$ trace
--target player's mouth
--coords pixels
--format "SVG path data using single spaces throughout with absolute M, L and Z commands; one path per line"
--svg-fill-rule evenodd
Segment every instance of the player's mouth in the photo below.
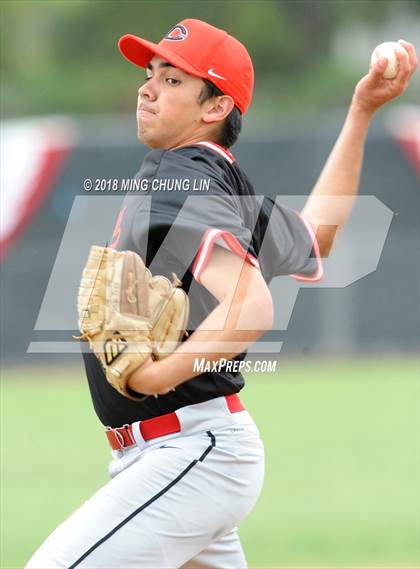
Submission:
M 157 114 L 154 110 L 149 107 L 145 105 L 141 104 L 138 108 L 137 110 L 140 115 L 148 115 L 152 114 L 155 115 Z

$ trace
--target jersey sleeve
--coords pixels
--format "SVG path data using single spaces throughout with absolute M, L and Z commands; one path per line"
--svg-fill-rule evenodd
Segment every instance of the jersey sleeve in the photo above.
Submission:
M 262 204 L 259 221 L 263 226 L 263 236 L 258 258 L 264 275 L 270 279 L 276 276 L 285 275 L 290 275 L 298 281 L 317 282 L 323 278 L 323 268 L 318 245 L 313 229 L 307 220 L 298 212 L 271 199 L 266 197 Z
M 147 250 L 147 263 L 153 275 L 164 263 L 164 259 L 170 259 L 172 267 L 176 266 L 177 274 L 185 274 L 189 269 L 198 282 L 216 244 L 228 249 L 254 265 L 259 266 L 253 249 L 251 231 L 246 227 L 235 197 L 223 180 L 218 178 L 211 169 L 202 164 L 168 151 L 161 162 L 158 170 L 149 179 L 150 193 L 138 208 L 133 223 L 132 236 L 138 250 L 143 252 Z

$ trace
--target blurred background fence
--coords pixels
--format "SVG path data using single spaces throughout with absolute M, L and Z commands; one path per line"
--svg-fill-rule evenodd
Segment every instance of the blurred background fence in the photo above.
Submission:
M 53 340 L 68 341 L 77 326 L 68 332 L 59 324 L 52 330 L 34 330 L 38 315 L 75 197 L 95 195 L 97 206 L 91 218 L 102 216 L 101 209 L 110 192 L 87 194 L 82 187 L 85 179 L 121 180 L 135 176 L 146 150 L 136 142 L 134 119 L 122 116 L 110 118 L 36 121 L 10 122 L 3 128 L 6 140 L 13 139 L 10 130 L 22 139 L 21 150 L 4 166 L 20 168 L 26 157 L 28 163 L 16 181 L 15 191 L 23 186 L 26 197 L 21 204 L 21 216 L 10 226 L 14 201 L 8 206 L 11 237 L 5 244 L 2 266 L 2 348 L 5 360 L 21 362 L 31 341 Z M 418 316 L 415 309 L 419 282 L 417 258 L 419 197 L 416 187 L 416 164 L 398 140 L 379 122 L 369 136 L 360 193 L 378 197 L 394 214 L 377 270 L 345 288 L 307 288 L 300 291 L 288 329 L 270 332 L 265 339 L 283 341 L 283 353 L 304 354 L 402 352 L 415 351 L 418 341 Z M 338 130 L 338 119 L 324 114 L 323 119 L 298 130 L 277 123 L 263 137 L 246 133 L 233 151 L 253 181 L 257 192 L 273 196 L 306 195 L 312 188 Z M 39 152 L 44 130 L 59 132 L 67 144 L 54 152 L 49 147 Z M 79 226 L 79 236 L 72 244 L 73 249 L 84 249 L 82 256 L 86 256 L 91 243 L 83 241 L 84 228 Z M 349 263 L 354 263 L 363 252 L 358 250 L 360 244 L 350 242 Z M 68 304 L 75 297 L 77 282 L 73 290 L 57 299 Z M 368 249 L 375 226 L 372 219 L 372 228 L 366 230 L 365 245 Z M 108 236 L 111 236 L 118 209 L 110 216 Z M 34 209 L 33 201 L 40 192 L 42 197 Z M 68 270 L 71 279 L 70 257 L 63 271 Z M 64 306 L 52 306 L 53 311 L 64 311 Z M 24 152 L 30 140 L 36 147 Z M 277 305 L 278 319 L 285 307 Z M 41 175 L 40 171 L 50 171 L 50 177 Z M 39 188 L 40 176 L 45 187 Z M 25 210 L 33 208 L 25 218 Z

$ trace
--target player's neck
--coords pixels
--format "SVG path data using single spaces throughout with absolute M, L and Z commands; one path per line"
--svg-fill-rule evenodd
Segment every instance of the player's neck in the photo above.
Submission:
M 187 136 L 182 140 L 178 140 L 172 145 L 167 149 L 171 150 L 175 150 L 175 149 L 196 144 L 200 142 L 210 142 L 218 144 L 217 135 L 213 126 L 211 129 L 207 124 L 207 128 L 201 128 Z
M 203 142 L 209 142 L 217 145 L 220 146 L 220 145 L 215 139 L 214 141 L 214 137 L 206 136 L 202 136 L 200 137 L 192 137 L 192 138 L 185 141 L 170 148 L 168 149 L 171 150 L 175 150 L 183 147 L 190 146 Z

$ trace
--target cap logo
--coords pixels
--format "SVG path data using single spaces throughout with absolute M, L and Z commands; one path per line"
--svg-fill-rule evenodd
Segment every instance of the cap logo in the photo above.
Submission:
M 207 73 L 211 76 L 217 78 L 222 79 L 220 80 L 225 80 L 227 79 L 217 74 L 214 70 L 214 68 L 210 68 Z
M 182 41 L 188 38 L 188 31 L 186 27 L 180 24 L 178 24 L 172 28 L 166 35 L 164 39 L 172 41 Z

